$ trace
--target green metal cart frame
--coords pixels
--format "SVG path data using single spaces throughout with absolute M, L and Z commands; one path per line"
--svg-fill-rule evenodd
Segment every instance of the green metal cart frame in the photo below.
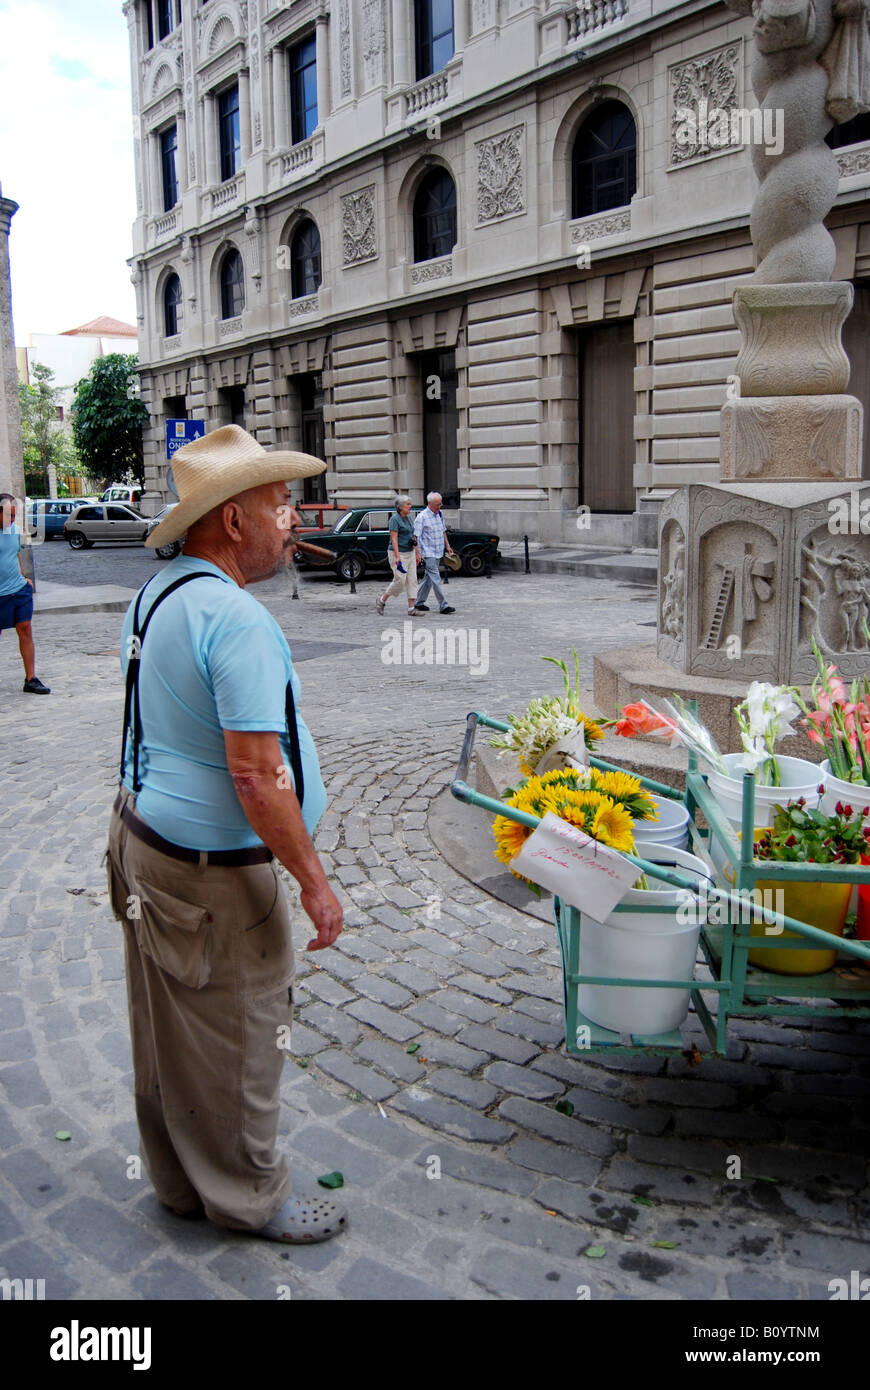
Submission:
M 624 856 L 643 873 L 698 896 L 703 893 L 722 921 L 701 923 L 700 943 L 711 977 L 689 986 L 691 999 L 713 1053 L 726 1053 L 728 1018 L 800 1014 L 824 1017 L 870 1017 L 870 942 L 835 938 L 815 926 L 758 906 L 746 911 L 757 877 L 765 880 L 870 884 L 870 866 L 810 866 L 753 860 L 755 775 L 744 776 L 741 838 L 737 837 L 699 771 L 696 754 L 689 755 L 685 793 L 643 776 L 639 781 L 651 792 L 685 804 L 690 814 L 691 849 L 709 861 L 711 839 L 719 840 L 737 873 L 733 892 L 628 854 Z M 580 984 L 687 990 L 687 981 L 611 978 L 583 975 L 580 968 L 580 912 L 555 897 L 554 914 L 562 959 L 567 1052 L 583 1057 L 591 1052 L 668 1055 L 687 1048 L 680 1030 L 656 1035 L 620 1034 L 591 1023 L 578 1009 Z M 748 951 L 759 946 L 759 938 L 751 935 L 752 922 L 790 929 L 814 945 L 831 950 L 836 940 L 838 951 L 855 960 L 858 971 L 795 977 L 762 970 L 748 963 Z M 478 726 L 506 733 L 510 725 L 474 711 L 467 716 L 465 737 L 451 792 L 458 799 L 533 828 L 540 819 L 475 790 L 466 781 Z M 764 949 L 796 949 L 793 938 L 764 940 Z M 616 905 L 615 911 L 662 913 L 670 909 Z M 590 756 L 591 766 L 606 771 L 624 771 L 606 761 Z M 712 994 L 719 1000 L 714 1014 L 703 995 Z M 708 824 L 703 828 L 698 825 L 699 812 Z

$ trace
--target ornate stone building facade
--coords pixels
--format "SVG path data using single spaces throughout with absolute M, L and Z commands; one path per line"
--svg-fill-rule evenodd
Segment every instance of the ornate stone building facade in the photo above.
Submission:
M 714 0 L 453 0 L 453 6 L 418 0 L 127 0 L 133 74 L 138 213 L 131 269 L 137 293 L 143 394 L 153 420 L 147 443 L 147 477 L 155 508 L 166 489 L 165 420 L 181 416 L 243 423 L 263 444 L 306 448 L 327 458 L 326 489 L 335 500 L 354 503 L 439 488 L 464 522 L 548 541 L 653 544 L 656 507 L 677 484 L 717 480 L 719 414 L 739 343 L 730 305 L 733 290 L 753 267 L 747 219 L 755 185 L 747 142 L 779 138 L 759 125 L 748 76 L 750 24 Z M 838 246 L 837 277 L 856 282 L 856 305 L 844 335 L 854 364 L 850 391 L 870 407 L 870 224 L 870 129 L 839 132 L 840 194 L 828 222 Z M 671 553 L 673 601 L 686 572 Z

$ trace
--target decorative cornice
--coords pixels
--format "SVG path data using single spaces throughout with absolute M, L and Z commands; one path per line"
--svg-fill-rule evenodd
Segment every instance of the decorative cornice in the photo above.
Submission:
M 412 265 L 410 275 L 412 284 L 417 284 L 428 281 L 447 278 L 452 275 L 453 268 L 451 256 L 428 262 Z
M 624 231 L 630 231 L 631 225 L 631 219 L 630 208 L 606 216 L 598 217 L 572 224 L 570 232 L 570 240 L 572 244 L 583 244 L 589 241 L 614 235 Z

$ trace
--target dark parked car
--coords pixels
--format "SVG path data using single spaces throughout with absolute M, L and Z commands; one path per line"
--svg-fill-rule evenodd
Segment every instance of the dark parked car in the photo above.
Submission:
M 81 507 L 84 499 L 78 497 L 66 499 L 32 499 L 27 502 L 27 517 L 28 527 L 35 531 L 47 541 L 56 538 L 63 538 L 65 522 L 77 508 Z
M 359 579 L 367 569 L 388 569 L 389 521 L 392 508 L 380 506 L 371 508 L 357 508 L 345 512 L 330 530 L 306 533 L 307 540 L 334 552 L 336 558 L 332 565 L 326 560 L 299 552 L 296 562 L 303 568 L 326 569 L 334 567 L 339 577 L 347 581 Z M 462 572 L 471 575 L 484 574 L 487 562 L 498 558 L 499 537 L 486 532 L 457 529 L 447 522 L 447 536 L 451 546 L 462 561 Z M 416 507 L 411 514 L 415 517 L 421 509 Z
M 97 542 L 143 541 L 149 530 L 147 519 L 126 506 L 117 503 L 79 506 L 64 523 L 64 534 L 72 548 L 78 550 L 91 547 Z

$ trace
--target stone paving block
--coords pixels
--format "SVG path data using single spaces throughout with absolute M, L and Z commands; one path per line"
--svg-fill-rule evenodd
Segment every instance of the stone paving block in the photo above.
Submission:
M 345 1299 L 365 1301 L 373 1300 L 394 1302 L 407 1301 L 444 1301 L 451 1296 L 440 1289 L 366 1256 L 355 1261 L 347 1272 L 337 1283 Z
M 346 983 L 355 979 L 365 972 L 366 968 L 364 963 L 360 960 L 349 958 L 335 950 L 328 948 L 322 952 L 317 953 L 319 957 L 320 970 L 316 971 L 307 971 L 306 976 L 312 973 L 319 974 L 321 969 Z
M 459 973 L 452 980 L 453 987 L 494 1003 L 503 1005 L 512 1003 L 512 995 L 491 981 L 469 973 Z
M 300 1057 L 310 1057 L 328 1047 L 329 1043 L 312 1029 L 300 1022 L 295 1017 L 291 1027 L 290 1044 L 290 1055 Z
M 739 1272 L 727 1276 L 728 1291 L 732 1299 L 739 1301 L 765 1303 L 777 1301 L 797 1301 L 801 1295 L 799 1285 L 782 1279 L 767 1277 L 751 1272 Z
M 84 937 L 71 936 L 63 939 L 61 945 L 61 959 L 64 961 L 79 960 L 84 959 L 86 952 L 85 942 Z
M 432 930 L 419 928 L 411 933 L 410 940 L 414 946 L 420 947 L 432 952 L 437 956 L 449 957 L 459 953 L 460 947 L 446 936 Z
M 582 1151 L 601 1157 L 607 1157 L 615 1151 L 615 1145 L 611 1137 L 594 1126 L 587 1124 L 577 1117 L 564 1115 L 549 1106 L 517 1097 L 509 1097 L 499 1105 L 499 1114 L 522 1128 L 556 1141 L 574 1146 Z
M 577 1180 L 567 1182 L 554 1178 L 541 1183 L 534 1193 L 534 1200 L 548 1210 L 554 1210 L 573 1220 L 581 1221 L 631 1239 L 637 1239 L 649 1231 L 651 1223 L 647 1209 L 619 1195 L 614 1195 L 589 1186 Z
M 383 891 L 383 898 L 394 904 L 397 908 L 409 908 L 418 906 L 424 903 L 424 899 L 410 889 L 402 885 L 385 885 Z
M 100 962 L 100 976 L 102 980 L 121 980 L 125 978 L 125 969 L 123 955 L 116 947 L 99 950 Z
M 415 921 L 395 907 L 388 903 L 384 903 L 373 910 L 373 915 L 384 925 L 390 929 L 402 933 L 412 932 L 416 925 Z
M 674 1114 L 675 1133 L 680 1136 L 713 1136 L 742 1143 L 751 1140 L 776 1138 L 779 1128 L 774 1122 L 762 1116 L 746 1112 L 719 1112 L 708 1109 L 679 1109 Z
M 825 1074 L 849 1072 L 852 1062 L 849 1056 L 827 1052 L 822 1060 L 817 1053 L 808 1047 L 804 1052 L 796 1047 L 754 1043 L 750 1045 L 749 1054 L 754 1063 L 769 1067 L 786 1067 L 790 1072 L 803 1071 L 817 1074 L 822 1070 Z
M 338 1007 L 353 1000 L 356 996 L 350 991 L 346 989 L 328 974 L 324 969 L 318 972 L 313 972 L 306 977 L 306 988 L 309 993 L 328 1005 Z
M 464 1025 L 467 1020 L 457 1015 L 451 1013 L 426 999 L 417 1003 L 407 1010 L 405 1017 L 409 1017 L 426 1027 L 449 1036 L 456 1035 Z
M 783 1248 L 786 1261 L 802 1269 L 812 1269 L 848 1279 L 852 1270 L 858 1270 L 862 1279 L 870 1275 L 870 1241 L 845 1239 L 841 1234 L 830 1235 L 820 1232 L 797 1231 L 783 1233 Z
M 667 1109 L 646 1104 L 634 1105 L 582 1088 L 576 1087 L 569 1090 L 564 1098 L 574 1106 L 575 1113 L 587 1119 L 598 1121 L 609 1126 L 652 1135 L 661 1135 L 670 1123 L 671 1115 Z
M 219 1296 L 193 1272 L 174 1260 L 167 1258 L 155 1262 L 132 1280 L 133 1287 L 138 1291 L 143 1299 L 150 1301 L 215 1301 Z
M 498 1098 L 499 1092 L 497 1088 L 483 1081 L 472 1079 L 460 1072 L 447 1068 L 431 1070 L 426 1079 L 426 1085 L 438 1093 L 482 1111 L 490 1105 Z
M 300 1156 L 305 1162 L 298 1165 L 310 1170 L 314 1177 L 336 1170 L 342 1172 L 346 1186 L 369 1187 L 383 1179 L 390 1170 L 392 1160 L 383 1154 L 376 1154 L 353 1143 L 334 1129 L 316 1125 L 310 1125 L 291 1135 L 288 1141 L 289 1152 Z
M 843 1097 L 866 1102 L 868 1087 L 866 1080 L 855 1076 L 837 1076 L 824 1074 L 812 1075 L 798 1075 L 785 1073 L 782 1084 L 792 1093 L 826 1097 Z
M 745 1061 L 734 1061 L 723 1058 L 704 1056 L 700 1068 L 693 1066 L 683 1055 L 667 1060 L 667 1075 L 675 1079 L 686 1077 L 732 1084 L 738 1087 L 770 1087 L 772 1079 L 770 1070 Z
M 317 1067 L 335 1079 L 361 1094 L 371 1101 L 383 1101 L 395 1093 L 396 1088 L 392 1083 L 372 1069 L 355 1062 L 342 1052 L 330 1049 L 317 1055 L 316 1062 Z
M 128 1033 L 117 1030 L 110 1030 L 102 1036 L 96 1045 L 99 1052 L 110 1062 L 120 1070 L 127 1071 L 132 1067 L 132 1053 L 130 1039 Z
M 490 1026 L 471 1024 L 458 1035 L 457 1041 L 476 1049 L 487 1053 L 493 1057 L 523 1065 L 538 1054 L 539 1048 L 533 1044 L 500 1031 Z
M 751 1146 L 746 1149 L 744 1173 L 779 1177 L 781 1181 L 799 1184 L 814 1180 L 839 1184 L 857 1192 L 864 1186 L 866 1174 L 866 1158 L 828 1152 L 822 1155 L 813 1151 L 793 1149 L 783 1146 Z
M 30 1207 L 39 1208 L 54 1201 L 66 1191 L 66 1185 L 58 1172 L 48 1164 L 40 1153 L 30 1149 L 16 1152 L 0 1162 L 0 1169 Z
M 378 1111 L 358 1107 L 339 1122 L 340 1128 L 353 1136 L 370 1144 L 379 1151 L 386 1152 L 398 1158 L 404 1158 L 415 1152 L 419 1146 L 419 1136 L 393 1121 L 383 1118 Z
M 453 1039 L 430 1034 L 420 1039 L 420 1051 L 416 1055 L 424 1057 L 430 1062 L 439 1063 L 469 1072 L 477 1071 L 488 1059 L 486 1054 L 457 1042 Z
M 408 1088 L 390 1101 L 392 1108 L 412 1116 L 433 1129 L 448 1133 L 473 1142 L 501 1143 L 511 1137 L 514 1132 L 512 1128 L 466 1107 L 433 1095 L 419 1085 Z
M 22 1228 L 11 1208 L 4 1202 L 0 1200 L 0 1246 L 5 1245 L 22 1234 Z M 0 1261 L 4 1258 L 0 1254 Z
M 440 1139 L 428 1142 L 416 1159 L 417 1165 L 431 1170 L 430 1160 L 434 1156 L 438 1158 L 442 1177 L 456 1178 L 469 1183 L 495 1189 L 500 1192 L 521 1196 L 529 1195 L 535 1186 L 535 1180 L 529 1173 L 519 1170 L 499 1157 L 492 1157 L 479 1151 L 469 1151 L 457 1149 Z
M 5 1107 L 0 1106 L 0 1153 L 6 1153 L 23 1142 L 15 1127 L 9 1114 Z
M 405 963 L 424 970 L 433 974 L 440 980 L 446 980 L 458 974 L 458 967 L 447 958 L 439 956 L 426 948 L 412 948 L 405 953 Z
M 336 949 L 346 955 L 354 957 L 365 962 L 381 962 L 389 959 L 388 953 L 364 937 L 343 932 L 336 943 Z
M 302 1014 L 302 1018 L 305 1023 L 318 1032 L 334 1039 L 346 1047 L 355 1044 L 361 1036 L 361 1031 L 345 1012 L 322 1003 L 307 1005 Z
M 251 1300 L 277 1302 L 279 1286 L 285 1285 L 292 1290 L 292 1301 L 303 1297 L 303 1282 L 288 1262 L 269 1264 L 251 1253 L 252 1241 L 239 1241 L 232 1248 L 224 1251 L 207 1265 L 209 1271 L 246 1298 Z M 323 1244 L 327 1247 L 341 1240 L 340 1236 Z M 301 1247 L 290 1247 L 294 1250 Z
M 380 1071 L 387 1075 L 404 1082 L 413 1082 L 419 1079 L 421 1074 L 421 1064 L 416 1059 L 419 1054 L 409 1055 L 404 1048 L 382 1040 L 366 1039 L 355 1049 L 356 1055 L 365 1061 L 372 1063 Z M 420 1053 L 424 1052 L 421 1045 Z
M 429 1002 L 477 1023 L 486 1023 L 496 1016 L 497 1010 L 474 996 L 472 996 L 450 986 L 431 996 Z
M 22 1028 L 26 1021 L 23 1007 L 19 998 L 11 994 L 5 993 L 0 995 L 0 1031 Z M 8 981 L 5 985 L 8 989 Z
M 494 1206 L 491 1212 L 482 1213 L 478 1224 L 490 1237 L 561 1259 L 572 1261 L 580 1257 L 595 1237 L 593 1228 L 577 1222 L 569 1222 L 537 1210 Z
M 129 1273 L 159 1248 L 159 1243 L 148 1231 L 119 1212 L 110 1203 L 88 1197 L 77 1197 L 52 1214 L 49 1220 L 50 1226 L 64 1236 L 71 1246 L 115 1273 Z
M 501 983 L 504 989 L 517 991 L 527 995 L 533 995 L 548 1001 L 561 1004 L 562 998 L 562 984 L 561 979 L 546 976 L 521 973 L 507 975 L 502 978 Z
M 498 1013 L 493 1025 L 500 1030 L 534 1042 L 543 1047 L 558 1047 L 564 1039 L 564 1024 L 555 1025 L 547 1024 L 511 1010 L 506 1009 Z
M 355 985 L 359 993 L 374 1001 L 382 1004 L 391 1008 L 402 1008 L 413 1001 L 414 995 L 406 989 L 389 980 L 373 974 L 368 974 L 359 977 Z
M 48 1104 L 51 1098 L 42 1078 L 38 1065 L 35 1061 L 25 1061 L 0 1069 L 0 1083 L 4 1088 L 8 1102 L 13 1107 L 25 1109 L 35 1106 Z
M 644 1084 L 644 1095 L 648 1101 L 695 1108 L 708 1107 L 723 1110 L 735 1107 L 738 1101 L 737 1091 L 732 1087 L 718 1083 L 701 1080 L 693 1080 L 690 1076 L 678 1080 L 651 1078 Z
M 432 973 L 405 962 L 400 962 L 384 966 L 384 973 L 418 996 L 424 995 L 438 989 L 442 982 Z
M 524 1097 L 535 1100 L 543 1100 L 563 1094 L 564 1086 L 553 1078 L 532 1070 L 503 1061 L 491 1064 L 484 1072 L 484 1077 L 494 1085 Z
M 70 1275 L 77 1262 L 73 1257 L 62 1262 L 44 1248 L 44 1244 L 25 1239 L 7 1247 L 0 1255 L 0 1276 L 4 1277 L 35 1280 L 45 1279 L 45 1300 L 57 1302 L 69 1300 L 77 1292 L 77 1281 Z
M 591 1186 L 598 1179 L 602 1166 L 602 1161 L 580 1152 L 542 1141 L 521 1136 L 515 1139 L 505 1151 L 506 1157 L 523 1167 L 545 1175 L 559 1177 L 571 1182 L 581 1182 Z
M 35 1049 L 31 1033 L 26 1029 L 0 1033 L 0 1063 L 23 1061 L 33 1057 Z
M 422 1031 L 419 1025 L 413 1021 L 413 1011 L 409 1010 L 407 1014 L 399 1014 L 371 1000 L 363 999 L 348 1006 L 345 1013 L 377 1030 L 397 1042 L 408 1042 Z
M 708 1271 L 697 1261 L 691 1262 L 680 1257 L 677 1252 L 641 1249 L 634 1246 L 617 1254 L 616 1263 L 619 1269 L 634 1274 L 649 1287 L 659 1290 L 672 1290 L 685 1299 L 708 1301 L 714 1297 L 718 1276 Z
M 562 1003 L 557 1004 L 535 997 L 520 997 L 514 1000 L 512 1007 L 514 1011 L 548 1024 L 558 1026 L 564 1031 L 564 1016 Z
M 494 978 L 506 975 L 510 972 L 501 962 L 494 958 L 472 950 L 463 950 L 457 958 L 460 964 L 467 970 L 479 976 Z
M 477 1284 L 499 1298 L 535 1301 L 575 1301 L 578 1278 L 576 1269 L 555 1260 L 542 1260 L 538 1255 L 520 1254 L 515 1250 L 493 1245 L 475 1259 L 471 1268 L 470 1277 Z

